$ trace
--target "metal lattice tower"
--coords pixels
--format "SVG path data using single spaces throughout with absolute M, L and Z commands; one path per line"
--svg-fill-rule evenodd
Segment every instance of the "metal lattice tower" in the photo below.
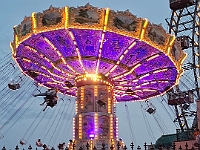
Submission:
M 172 9 L 171 18 L 166 19 L 166 21 L 169 27 L 169 33 L 173 34 L 178 37 L 176 39 L 181 41 L 182 50 L 183 49 L 188 55 L 188 56 L 183 65 L 184 73 L 178 85 L 175 90 L 176 92 L 180 92 L 192 90 L 197 99 L 199 99 L 200 98 L 199 87 L 199 83 L 198 78 L 200 73 L 199 69 L 200 57 L 199 37 L 200 23 L 200 2 L 199 0 L 195 0 L 193 1 L 190 0 L 186 1 L 178 1 L 174 2 L 174 1 L 170 3 L 170 8 Z M 175 104 L 175 110 L 177 115 L 177 119 L 181 128 L 183 132 L 184 128 L 189 129 L 185 115 L 184 116 L 185 113 L 183 109 L 182 104 L 180 104 L 180 110 Z M 176 2 L 179 5 L 175 5 Z M 180 114 L 181 111 L 181 116 Z

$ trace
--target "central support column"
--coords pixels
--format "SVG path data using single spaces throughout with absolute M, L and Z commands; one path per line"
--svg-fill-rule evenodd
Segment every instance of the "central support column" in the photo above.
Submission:
M 113 84 L 111 80 L 104 76 L 93 74 L 86 74 L 76 77 L 77 94 L 76 105 L 76 114 L 74 118 L 74 137 L 76 148 L 77 150 L 81 147 L 86 150 L 86 145 L 90 144 L 89 145 L 91 150 L 94 146 L 98 149 L 101 149 L 104 144 L 106 149 L 111 147 L 109 146 L 114 145 L 118 137 L 117 120 L 115 113 L 115 101 L 113 91 Z

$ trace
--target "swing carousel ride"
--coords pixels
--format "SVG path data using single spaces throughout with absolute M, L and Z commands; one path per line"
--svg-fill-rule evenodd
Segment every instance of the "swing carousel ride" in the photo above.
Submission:
M 76 149 L 83 148 L 89 143 L 90 147 L 100 148 L 103 143 L 107 147 L 115 146 L 118 141 L 118 129 L 116 113 L 116 103 L 121 102 L 129 102 L 146 101 L 150 99 L 164 94 L 178 84 L 180 77 L 183 73 L 182 64 L 186 57 L 186 53 L 181 50 L 180 42 L 174 36 L 167 33 L 162 26 L 151 23 L 146 19 L 138 18 L 128 11 L 114 11 L 107 8 L 99 8 L 86 4 L 87 5 L 75 8 L 71 7 L 56 8 L 51 6 L 49 9 L 39 13 L 34 13 L 29 17 L 25 17 L 21 24 L 14 27 L 14 39 L 11 43 L 13 59 L 16 61 L 22 73 L 32 79 L 38 85 L 51 89 L 56 89 L 58 93 L 76 98 L 75 115 L 73 119 L 73 143 L 71 149 L 75 143 Z

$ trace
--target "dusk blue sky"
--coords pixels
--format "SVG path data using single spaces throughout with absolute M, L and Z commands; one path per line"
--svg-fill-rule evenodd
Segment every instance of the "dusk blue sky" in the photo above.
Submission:
M 171 12 L 168 0 L 103 0 L 99 1 L 89 0 L 76 0 L 72 1 L 64 0 L 66 1 L 60 0 L 36 0 L 32 1 L 24 0 L 1 0 L 0 11 L 0 58 L 2 58 L 11 52 L 9 44 L 13 39 L 13 26 L 20 24 L 23 19 L 25 15 L 30 16 L 32 12 L 41 12 L 44 10 L 48 9 L 50 5 L 57 7 L 62 7 L 66 6 L 75 7 L 84 5 L 88 3 L 96 7 L 104 8 L 108 7 L 113 10 L 118 11 L 116 10 L 124 11 L 128 9 L 132 13 L 138 17 L 147 18 L 151 22 L 157 24 L 161 23 L 165 30 L 169 30 L 164 18 L 170 18 Z M 155 143 L 155 139 L 156 139 L 160 137 L 163 133 L 159 130 L 159 125 L 166 125 L 164 134 L 175 133 L 176 128 L 174 124 L 168 114 L 163 108 L 159 98 L 154 98 L 156 99 L 151 100 L 152 104 L 157 108 L 156 113 L 154 117 L 146 112 L 144 110 L 145 104 L 139 102 L 131 103 L 127 103 L 131 121 L 131 125 L 133 132 L 132 137 L 130 134 L 130 127 L 128 122 L 127 115 L 125 107 L 125 103 L 117 104 L 117 114 L 119 121 L 119 137 L 122 137 L 128 146 L 133 141 L 135 144 L 135 146 L 140 145 L 142 146 L 144 142 L 151 143 Z M 5 146 L 9 149 L 13 149 L 18 144 L 19 146 L 19 141 L 23 136 L 30 124 L 34 119 L 35 116 L 40 112 L 41 108 L 38 104 L 37 100 L 35 103 L 35 107 L 30 110 L 34 112 L 30 115 L 26 115 L 23 119 L 17 122 L 8 133 L 4 133 L 4 137 L 0 141 L 0 148 Z M 30 144 L 34 145 L 37 137 L 33 137 L 28 141 L 28 145 L 24 146 L 26 147 Z M 69 132 L 70 134 L 66 136 L 66 143 L 72 136 L 72 126 Z M 149 135 L 149 130 L 152 130 L 155 138 L 152 138 L 152 135 Z M 143 115 L 142 110 L 146 115 L 148 122 L 144 120 L 146 120 Z M 147 128 L 147 123 L 151 124 L 148 126 L 151 128 Z M 39 132 L 43 132 L 39 129 L 35 130 Z M 1 130 L 0 128 L 0 134 L 3 134 Z M 70 123 L 71 118 L 67 121 Z M 160 120 L 160 124 L 156 123 Z M 0 117 L 0 124 L 1 122 L 1 115 Z

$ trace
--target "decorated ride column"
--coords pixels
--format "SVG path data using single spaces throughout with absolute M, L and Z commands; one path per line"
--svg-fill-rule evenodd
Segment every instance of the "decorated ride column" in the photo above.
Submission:
M 105 144 L 105 148 L 115 144 L 117 137 L 117 123 L 115 113 L 115 101 L 113 93 L 113 82 L 103 75 L 89 74 L 85 74 L 77 77 L 76 78 L 77 93 L 76 106 L 76 114 L 74 120 L 74 137 L 76 148 L 77 149 L 81 148 L 79 147 L 85 148 L 89 144 L 91 150 L 94 146 L 98 149 L 102 149 L 102 144 Z

